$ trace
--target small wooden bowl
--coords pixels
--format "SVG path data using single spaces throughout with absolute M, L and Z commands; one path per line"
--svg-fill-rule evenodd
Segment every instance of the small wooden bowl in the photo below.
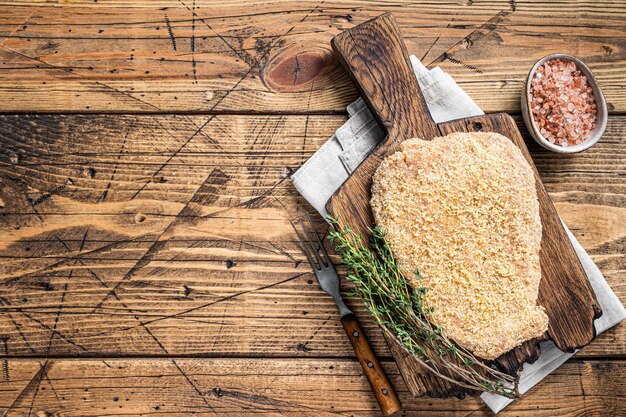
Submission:
M 599 86 L 591 70 L 580 60 L 574 57 L 563 54 L 552 54 L 542 58 L 536 62 L 530 71 L 526 79 L 524 90 L 521 97 L 521 106 L 524 122 L 531 135 L 539 145 L 549 150 L 559 153 L 573 153 L 580 152 L 589 148 L 599 141 L 606 128 L 608 115 L 605 99 Z M 596 125 L 589 139 L 579 144 L 566 147 L 552 143 L 542 136 L 534 121 L 531 109 L 531 100 L 530 91 L 531 81 L 537 69 L 547 61 L 558 58 L 567 61 L 572 61 L 583 72 L 592 88 L 596 104 L 597 114 Z

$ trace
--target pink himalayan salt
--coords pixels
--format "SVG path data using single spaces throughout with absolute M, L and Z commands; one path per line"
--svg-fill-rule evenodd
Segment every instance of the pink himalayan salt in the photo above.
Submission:
M 535 124 L 543 137 L 551 143 L 563 146 L 569 146 L 579 144 L 589 139 L 596 123 L 597 110 L 592 88 L 589 84 L 586 76 L 576 66 L 575 62 L 559 59 L 552 59 L 538 67 L 531 81 L 530 93 L 531 97 L 531 109 Z

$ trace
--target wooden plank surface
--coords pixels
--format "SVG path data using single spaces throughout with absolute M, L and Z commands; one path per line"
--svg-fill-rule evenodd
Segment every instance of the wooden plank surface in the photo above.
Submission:
M 292 357 L 349 357 L 353 355 L 331 300 L 318 287 L 287 220 L 312 209 L 296 194 L 286 175 L 315 151 L 346 118 L 342 116 L 97 116 L 0 116 L 0 301 L 0 337 L 7 339 L 7 354 L 14 356 L 147 356 L 178 355 Z M 626 210 L 623 174 L 626 170 L 626 116 L 614 116 L 602 141 L 584 154 L 565 156 L 550 154 L 527 141 L 541 175 L 560 215 L 592 256 L 619 297 L 626 301 Z M 626 329 L 621 324 L 578 353 L 583 358 L 626 356 Z M 351 298 L 347 302 L 356 311 L 378 355 L 389 356 L 387 348 L 358 301 Z M 318 219 L 320 232 L 326 226 Z
M 128 416 L 219 415 L 248 416 L 256 415 L 279 416 L 376 416 L 380 413 L 358 364 L 351 360 L 331 359 L 310 359 L 306 360 L 277 359 L 270 361 L 259 359 L 106 359 L 99 360 L 7 360 L 7 385 L 1 385 L 0 408 L 7 416 L 100 416 L 107 415 Z M 571 361 L 559 368 L 541 384 L 530 391 L 524 400 L 512 405 L 499 415 L 504 417 L 617 416 L 626 414 L 625 382 L 626 378 L 626 363 L 622 361 Z M 404 388 L 394 362 L 385 362 L 384 367 L 397 387 L 404 406 L 402 416 L 492 416 L 485 405 L 477 398 L 462 400 L 413 399 Z
M 6 112 L 162 112 L 343 112 L 346 105 L 357 96 L 354 88 L 331 55 L 329 42 L 333 35 L 386 11 L 395 13 L 410 51 L 431 66 L 437 65 L 448 71 L 485 111 L 518 111 L 522 81 L 534 62 L 552 52 L 570 53 L 584 60 L 597 75 L 611 111 L 625 112 L 626 62 L 626 5 L 619 1 L 604 0 L 595 2 L 563 1 L 453 1 L 437 2 L 401 0 L 394 2 L 372 1 L 246 1 L 184 0 L 152 1 L 82 0 L 59 4 L 42 0 L 0 1 L 0 110 Z
M 337 33 L 389 10 L 397 17 L 409 50 L 431 66 L 442 66 L 487 112 L 516 111 L 523 79 L 534 60 L 553 52 L 569 53 L 586 60 L 598 77 L 614 115 L 602 143 L 578 156 L 556 156 L 530 145 L 531 154 L 560 215 L 592 256 L 622 301 L 626 300 L 625 115 L 626 6 L 620 1 L 422 1 L 315 1 L 75 0 L 70 2 L 0 1 L 0 113 L 27 113 L 0 116 L 0 410 L 8 415 L 253 415 L 378 415 L 377 406 L 338 320 L 333 302 L 319 289 L 300 252 L 287 220 L 312 210 L 290 185 L 287 177 L 345 121 L 345 106 L 356 97 L 356 91 L 331 54 L 329 40 Z M 598 338 L 506 412 L 503 416 L 624 416 L 626 327 L 621 325 Z M 355 298 L 347 302 L 355 310 L 399 393 L 407 415 L 489 416 L 480 400 L 411 400 L 381 335 Z M 83 115 L 33 115 L 41 113 L 79 113 Z M 179 113 L 141 116 L 133 113 Z M 115 116 L 83 113 L 123 113 Z M 317 217 L 320 232 L 326 225 Z

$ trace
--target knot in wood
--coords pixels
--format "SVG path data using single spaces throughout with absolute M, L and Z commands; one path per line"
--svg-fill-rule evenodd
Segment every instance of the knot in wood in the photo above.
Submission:
M 309 50 L 304 50 L 300 47 L 296 49 L 292 48 L 280 52 L 271 59 L 265 68 L 262 77 L 265 84 L 274 90 L 279 91 L 307 91 L 311 89 L 310 83 L 328 71 L 326 70 L 334 66 L 334 61 L 330 50 L 318 47 L 314 47 Z

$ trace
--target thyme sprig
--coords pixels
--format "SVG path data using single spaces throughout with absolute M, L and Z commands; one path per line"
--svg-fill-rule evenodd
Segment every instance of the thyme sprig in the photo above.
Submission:
M 423 298 L 429 289 L 423 286 L 409 285 L 409 281 L 400 268 L 380 228 L 373 228 L 369 246 L 365 245 L 361 236 L 348 227 L 339 230 L 337 220 L 328 217 L 336 229 L 329 234 L 329 239 L 341 256 L 343 262 L 348 268 L 347 279 L 355 284 L 352 294 L 358 296 L 363 300 L 368 311 L 387 335 L 398 340 L 405 351 L 413 355 L 420 364 L 435 375 L 467 389 L 491 392 L 511 398 L 519 397 L 518 387 L 519 377 L 502 373 L 480 361 L 470 352 L 456 345 L 445 336 L 444 329 L 434 323 L 432 319 L 433 307 L 425 307 Z M 419 283 L 421 279 L 419 271 L 415 271 L 415 280 Z

